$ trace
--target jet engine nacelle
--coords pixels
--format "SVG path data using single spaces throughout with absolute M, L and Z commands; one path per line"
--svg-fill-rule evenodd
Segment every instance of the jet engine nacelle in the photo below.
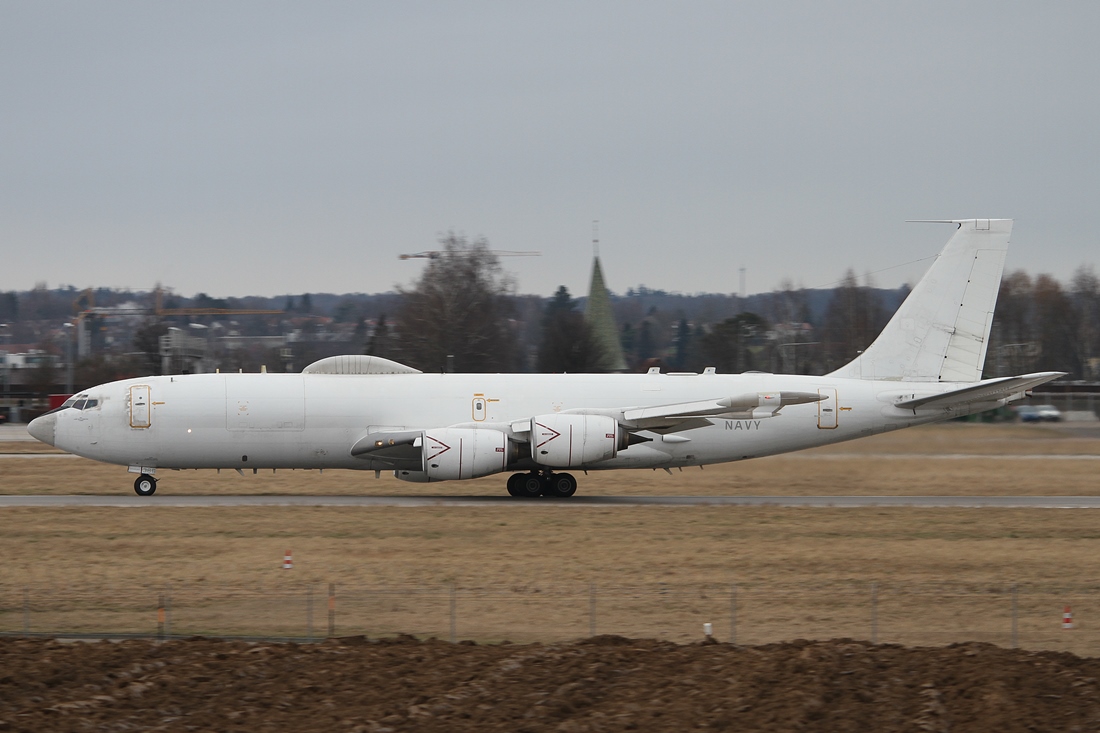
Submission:
M 454 428 L 441 428 L 422 432 L 423 472 L 427 481 L 455 480 L 475 478 L 504 471 L 509 462 L 509 450 L 508 437 L 504 432 L 492 429 Z
M 530 435 L 531 457 L 537 464 L 555 468 L 578 468 L 615 457 L 619 449 L 627 447 L 629 437 L 614 418 L 600 415 L 549 414 L 535 417 L 531 420 Z

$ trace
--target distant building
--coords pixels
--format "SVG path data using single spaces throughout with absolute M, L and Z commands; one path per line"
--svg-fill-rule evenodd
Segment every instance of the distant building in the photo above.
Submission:
M 45 398 L 40 394 L 43 389 L 50 393 L 61 393 L 65 388 L 65 370 L 62 360 L 56 355 L 24 345 L 5 345 L 4 350 L 0 350 L 0 417 L 0 421 L 21 422 L 28 417 L 25 410 L 32 410 L 31 417 L 44 410 Z M 40 370 L 51 377 L 49 384 L 40 380 L 44 375 Z
M 180 328 L 169 327 L 167 333 L 159 337 L 159 352 L 161 359 L 161 374 L 195 374 L 213 371 L 208 364 L 208 340 L 205 336 L 195 336 Z M 191 324 L 193 328 L 197 328 L 199 324 Z M 205 334 L 206 329 L 202 326 L 201 330 Z
M 590 327 L 595 338 L 603 350 L 603 367 L 608 372 L 624 372 L 628 370 L 622 351 L 618 328 L 616 324 L 598 254 L 593 258 L 593 267 L 588 296 L 585 308 L 584 318 Z

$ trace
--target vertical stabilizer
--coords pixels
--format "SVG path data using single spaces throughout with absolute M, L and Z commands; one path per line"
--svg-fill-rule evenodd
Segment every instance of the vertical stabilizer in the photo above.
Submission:
M 830 375 L 840 377 L 883 380 L 969 382 L 980 380 L 1008 244 L 1013 222 L 1009 219 L 971 219 L 943 222 L 958 224 L 958 229 L 925 275 L 902 304 L 879 336 L 859 357 Z

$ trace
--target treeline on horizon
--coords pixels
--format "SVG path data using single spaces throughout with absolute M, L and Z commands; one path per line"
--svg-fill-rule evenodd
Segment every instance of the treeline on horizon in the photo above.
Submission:
M 607 351 L 583 318 L 584 301 L 562 287 L 551 297 L 516 294 L 513 283 L 483 239 L 471 241 L 452 235 L 442 241 L 444 255 L 428 262 L 419 280 L 406 289 L 380 294 L 308 293 L 270 297 L 163 296 L 163 309 L 200 308 L 280 310 L 277 315 L 133 317 L 133 335 L 99 347 L 78 366 L 78 383 L 158 373 L 157 339 L 170 327 L 195 322 L 228 324 L 226 332 L 242 337 L 294 334 L 295 372 L 316 358 L 342 353 L 367 353 L 397 360 L 425 371 L 494 372 L 607 372 Z M 732 294 L 679 294 L 641 286 L 611 297 L 624 360 L 630 371 L 659 366 L 668 371 L 698 371 L 713 365 L 720 372 L 765 371 L 822 375 L 844 364 L 872 342 L 909 291 L 877 288 L 848 271 L 838 288 L 809 290 L 790 287 L 742 298 Z M 984 375 L 990 377 L 1049 370 L 1066 371 L 1070 380 L 1100 378 L 1100 280 L 1091 266 L 1081 266 L 1066 284 L 1047 274 L 1005 273 L 1000 288 Z M 63 355 L 63 324 L 90 306 L 117 307 L 131 302 L 151 312 L 155 294 L 105 289 L 47 288 L 44 283 L 30 291 L 0 293 L 0 351 L 13 343 Z M 267 348 L 237 348 L 223 368 L 249 371 L 280 362 Z

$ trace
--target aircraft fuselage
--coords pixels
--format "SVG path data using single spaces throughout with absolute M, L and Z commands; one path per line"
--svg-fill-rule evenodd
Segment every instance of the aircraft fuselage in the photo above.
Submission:
M 81 394 L 98 403 L 89 409 L 55 412 L 54 445 L 94 460 L 148 469 L 247 468 L 326 468 L 386 470 L 392 465 L 349 453 L 352 445 L 369 434 L 457 426 L 510 431 L 509 425 L 541 415 L 596 408 L 604 410 L 715 399 L 722 396 L 787 390 L 817 393 L 822 401 L 785 406 L 775 416 L 739 418 L 707 417 L 705 426 L 669 434 L 639 431 L 649 441 L 633 445 L 584 469 L 655 468 L 702 465 L 776 454 L 841 441 L 948 418 L 991 407 L 998 403 L 969 405 L 967 410 L 914 410 L 895 408 L 893 402 L 916 389 L 928 395 L 930 385 L 791 375 L 749 374 L 532 375 L 462 374 L 343 375 L 266 373 L 262 374 L 214 374 L 150 377 L 107 383 Z M 931 391 L 948 391 L 960 385 L 941 383 Z

